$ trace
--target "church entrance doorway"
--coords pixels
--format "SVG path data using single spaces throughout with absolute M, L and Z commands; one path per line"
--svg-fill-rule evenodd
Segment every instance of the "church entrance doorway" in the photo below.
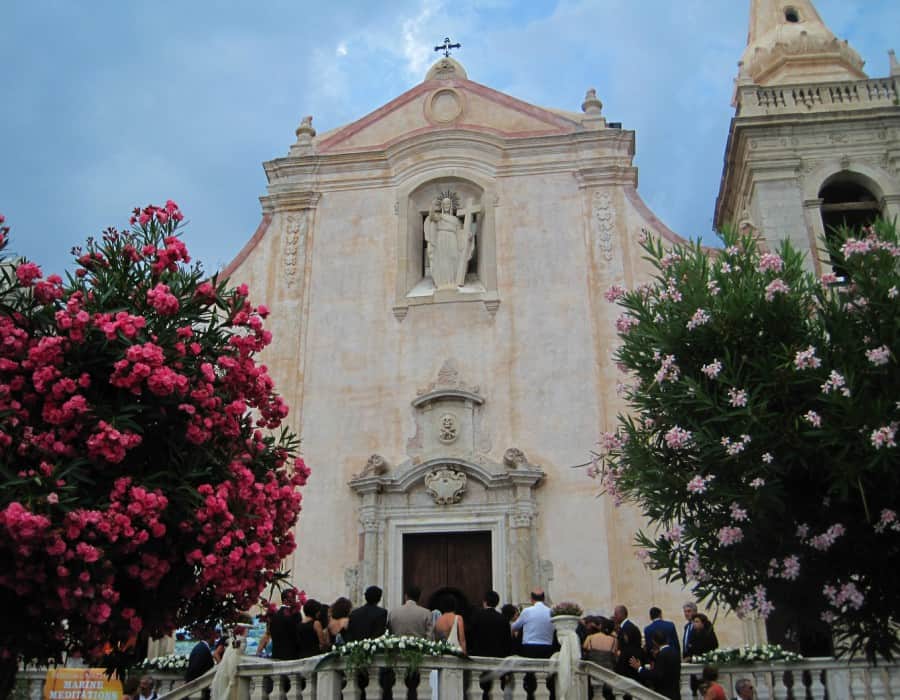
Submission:
M 439 606 L 439 599 L 446 594 L 453 595 L 459 613 L 467 615 L 470 607 L 480 605 L 485 592 L 492 588 L 491 531 L 473 531 L 469 532 L 425 533 L 404 533 L 403 538 L 403 586 L 416 583 L 422 590 L 421 604 L 432 609 Z

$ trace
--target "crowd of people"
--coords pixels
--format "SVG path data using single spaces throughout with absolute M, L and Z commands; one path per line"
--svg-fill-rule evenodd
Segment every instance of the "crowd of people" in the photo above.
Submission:
M 340 597 L 329 606 L 309 598 L 299 611 L 287 603 L 269 616 L 266 632 L 259 644 L 259 656 L 268 653 L 275 660 L 301 659 L 324 653 L 346 642 L 380 637 L 386 633 L 448 640 L 469 655 L 502 658 L 515 655 L 531 658 L 550 658 L 559 648 L 543 590 L 532 591 L 530 605 L 520 609 L 511 604 L 501 606 L 497 592 L 487 591 L 479 608 L 460 611 L 457 599 L 450 593 L 439 598 L 434 611 L 420 605 L 421 589 L 413 584 L 405 589 L 403 604 L 389 611 L 380 605 L 383 590 L 373 585 L 364 591 L 365 603 L 355 609 L 347 597 Z M 664 619 L 660 607 L 649 608 L 650 623 L 640 630 L 624 605 L 616 605 L 611 616 L 587 615 L 581 619 L 577 632 L 583 659 L 640 682 L 672 700 L 681 699 L 681 664 L 719 647 L 712 621 L 690 601 L 682 609 L 685 621 L 680 633 L 675 623 Z M 212 639 L 200 641 L 191 654 L 186 680 L 196 678 L 214 665 L 216 649 Z M 706 666 L 700 686 L 703 700 L 726 700 L 725 690 L 716 681 L 715 668 Z M 753 700 L 753 688 L 750 679 L 739 679 L 735 689 L 738 700 Z

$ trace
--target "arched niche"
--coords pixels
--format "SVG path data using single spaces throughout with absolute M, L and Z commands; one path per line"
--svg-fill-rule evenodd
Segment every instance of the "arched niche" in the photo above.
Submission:
M 827 256 L 825 242 L 833 233 L 833 227 L 845 221 L 850 226 L 865 225 L 879 215 L 889 220 L 900 215 L 900 183 L 883 169 L 875 165 L 845 156 L 839 160 L 833 159 L 822 164 L 803 179 L 804 208 L 813 252 L 812 258 L 817 275 L 830 270 L 841 276 L 842 271 L 835 268 Z
M 496 194 L 492 182 L 478 175 L 459 168 L 449 168 L 436 173 L 424 174 L 408 181 L 398 191 L 397 211 L 398 217 L 398 267 L 396 297 L 393 312 L 401 321 L 413 306 L 438 303 L 481 302 L 492 315 L 499 304 L 497 289 L 495 221 L 494 212 Z M 454 210 L 462 227 L 465 220 L 464 211 L 472 211 L 470 225 L 475 238 L 472 255 L 468 262 L 463 285 L 449 289 L 437 289 L 429 265 L 425 231 L 425 220 L 429 212 L 439 205 L 442 196 L 449 193 L 453 200 Z

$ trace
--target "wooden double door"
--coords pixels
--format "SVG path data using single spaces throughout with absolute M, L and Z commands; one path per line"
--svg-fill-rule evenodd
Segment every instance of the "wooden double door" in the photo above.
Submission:
M 486 592 L 492 588 L 491 532 L 487 531 L 409 534 L 403 534 L 403 581 L 404 589 L 411 584 L 418 585 L 423 593 L 419 603 L 432 609 L 439 607 L 438 602 L 443 595 L 452 595 L 457 603 L 457 612 L 466 615 L 472 606 L 480 606 Z

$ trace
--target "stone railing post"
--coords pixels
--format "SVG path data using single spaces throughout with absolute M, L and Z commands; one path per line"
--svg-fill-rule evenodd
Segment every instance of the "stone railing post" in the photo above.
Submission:
M 316 695 L 315 700 L 340 700 L 341 692 L 341 677 L 338 671 L 332 669 L 328 669 L 317 672 L 316 677 Z M 355 679 L 348 679 L 348 683 L 355 683 Z
M 461 700 L 464 696 L 464 692 L 463 672 L 461 668 L 453 668 L 441 667 L 439 670 L 439 678 L 438 682 L 439 694 L 439 700 Z
M 237 700 L 249 700 L 252 680 L 250 677 L 242 676 L 238 677 L 237 690 Z
M 851 697 L 849 693 L 851 681 L 849 668 L 845 666 L 842 668 L 835 666 L 826 669 L 826 686 L 829 700 L 847 700 Z

